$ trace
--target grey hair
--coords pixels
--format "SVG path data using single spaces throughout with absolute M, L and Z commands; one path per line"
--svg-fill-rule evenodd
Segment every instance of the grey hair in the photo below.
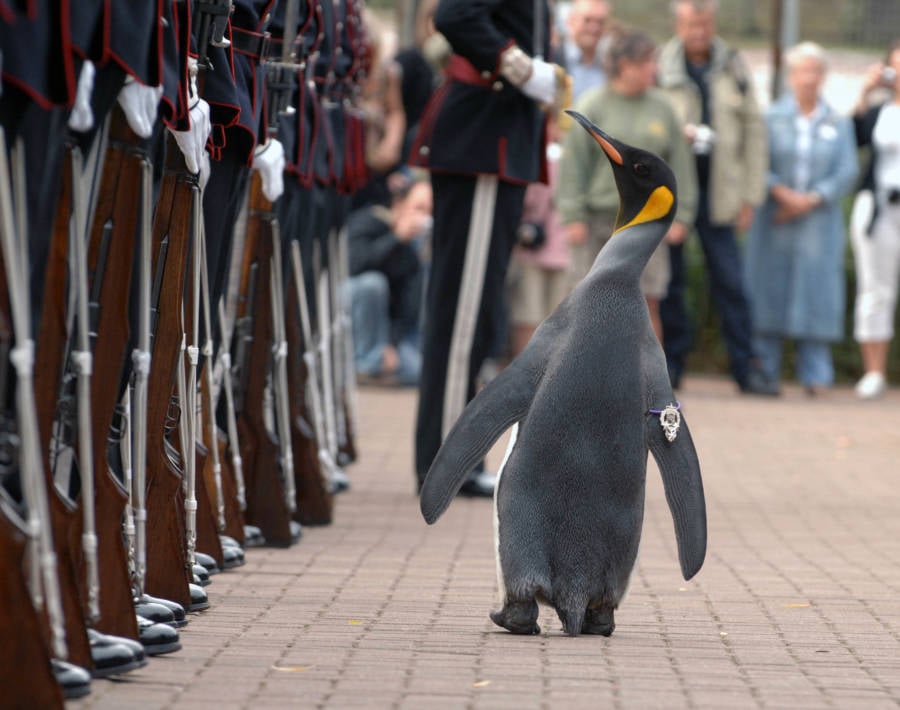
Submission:
M 673 0 L 669 3 L 673 15 L 677 13 L 682 6 L 690 6 L 691 9 L 697 12 L 702 12 L 711 11 L 716 14 L 719 8 L 719 4 L 718 0 Z
M 805 41 L 794 46 L 787 50 L 785 54 L 785 64 L 789 69 L 794 67 L 802 58 L 811 58 L 817 61 L 823 70 L 827 70 L 828 66 L 827 56 L 823 48 L 819 44 L 809 41 Z
M 637 62 L 653 57 L 657 50 L 657 43 L 646 33 L 635 30 L 624 30 L 615 36 L 606 51 L 604 65 L 609 75 L 614 78 L 620 76 L 620 61 L 625 60 Z

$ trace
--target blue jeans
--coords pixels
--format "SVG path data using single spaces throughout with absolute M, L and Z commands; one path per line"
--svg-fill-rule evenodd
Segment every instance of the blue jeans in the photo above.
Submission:
M 704 252 L 711 296 L 720 317 L 722 335 L 728 352 L 731 375 L 740 386 L 745 383 L 755 357 L 752 339 L 752 324 L 749 305 L 745 290 L 741 251 L 732 225 L 713 225 L 709 219 L 707 190 L 701 189 L 695 226 Z M 692 346 L 692 329 L 684 298 L 686 285 L 683 246 L 670 246 L 671 277 L 667 296 L 661 304 L 660 311 L 664 334 L 664 345 L 670 376 L 676 383 L 683 372 L 687 356 Z
M 806 387 L 831 386 L 834 381 L 834 371 L 830 343 L 818 340 L 803 339 L 796 341 L 797 373 L 799 382 Z M 759 335 L 754 336 L 754 343 L 764 371 L 769 378 L 776 381 L 780 378 L 784 337 L 777 335 Z
M 383 360 L 385 347 L 391 345 L 391 322 L 389 314 L 390 292 L 387 278 L 381 272 L 369 271 L 352 277 L 347 281 L 347 300 L 350 304 L 353 333 L 355 367 L 358 374 L 376 377 L 382 375 Z M 399 366 L 394 374 L 399 384 L 417 385 L 421 367 L 421 356 L 414 333 L 407 339 L 402 340 L 395 345 L 399 358 Z

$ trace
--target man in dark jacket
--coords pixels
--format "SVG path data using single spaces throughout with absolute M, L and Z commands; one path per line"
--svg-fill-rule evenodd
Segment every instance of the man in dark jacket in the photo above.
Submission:
M 545 0 L 440 0 L 434 19 L 437 30 L 445 36 L 454 51 L 446 68 L 447 82 L 434 94 L 422 119 L 410 162 L 431 170 L 434 195 L 434 223 L 431 270 L 426 301 L 423 347 L 423 365 L 416 433 L 416 473 L 420 486 L 443 439 L 475 392 L 475 379 L 493 341 L 498 325 L 499 301 L 521 214 L 526 184 L 544 178 L 544 116 L 540 105 L 552 103 L 562 83 L 562 71 L 541 59 L 549 53 L 549 13 Z M 463 485 L 462 494 L 492 496 L 494 478 L 478 472 Z

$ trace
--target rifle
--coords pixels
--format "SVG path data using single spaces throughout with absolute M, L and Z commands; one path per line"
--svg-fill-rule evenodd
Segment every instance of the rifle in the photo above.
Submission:
M 55 464 L 67 459 L 61 456 L 51 457 L 51 447 L 61 439 L 61 426 L 54 427 L 58 399 L 65 371 L 68 330 L 66 315 L 66 289 L 68 256 L 73 206 L 73 180 L 78 178 L 73 162 L 73 149 L 69 148 L 65 154 L 61 173 L 60 190 L 52 239 L 45 274 L 41 327 L 38 334 L 35 368 L 41 375 L 35 382 L 35 398 L 39 430 L 43 441 L 51 441 L 51 446 L 42 446 L 43 461 L 53 538 L 56 550 L 61 601 L 70 660 L 86 668 L 93 666 L 85 621 L 88 614 L 97 615 L 96 598 L 96 549 L 92 559 L 86 554 L 88 577 L 93 577 L 92 583 L 80 584 L 77 568 L 78 552 L 69 544 L 78 537 L 76 502 L 63 493 L 55 483 Z M 89 611 L 84 608 L 81 594 L 83 586 L 93 602 Z M 83 500 L 93 512 L 93 495 Z M 93 471 L 80 472 L 83 479 L 88 472 L 92 478 Z
M 180 416 L 183 420 L 181 457 L 167 439 L 167 421 L 175 375 L 184 373 L 179 356 L 185 332 L 182 307 L 190 234 L 198 239 L 200 192 L 197 177 L 187 173 L 181 153 L 171 133 L 167 132 L 166 164 L 153 227 L 157 292 L 155 300 L 155 326 L 152 345 L 153 367 L 149 375 L 146 413 L 147 449 L 147 485 L 148 535 L 155 543 L 147 549 L 146 587 L 154 594 L 190 606 L 189 579 L 193 559 L 196 466 L 193 443 L 194 398 L 187 387 L 181 389 Z M 209 45 L 228 46 L 224 34 L 231 5 L 230 0 L 211 0 L 199 6 L 198 66 L 209 67 L 207 49 Z M 196 346 L 191 346 L 191 360 L 196 364 Z M 202 84 L 202 72 L 197 81 Z
M 322 394 L 324 405 L 324 430 L 326 446 L 331 460 L 337 462 L 339 453 L 338 422 L 334 360 L 333 353 L 335 330 L 331 314 L 332 280 L 329 268 L 322 268 L 318 276 L 317 285 L 317 304 L 319 332 L 318 355 L 321 369 Z M 335 492 L 339 489 L 341 478 L 336 472 L 332 480 Z M 330 240 L 334 237 L 330 233 L 326 239 Z M 345 475 L 342 480 L 347 481 Z
M 119 385 L 128 339 L 128 295 L 130 287 L 135 234 L 138 224 L 138 211 L 133 207 L 140 202 L 142 183 L 148 174 L 150 162 L 144 144 L 130 129 L 121 110 L 115 106 L 109 119 L 109 144 L 105 156 L 88 246 L 87 267 L 90 274 L 88 316 L 94 356 L 94 368 L 105 376 L 90 378 L 90 417 L 94 463 L 95 510 L 97 528 L 100 583 L 103 595 L 103 614 L 97 623 L 98 631 L 138 639 L 126 550 L 122 542 L 122 516 L 128 502 L 129 492 L 115 474 L 108 444 L 108 437 L 120 396 Z
M 199 259 L 200 295 L 206 336 L 202 350 L 204 357 L 200 394 L 202 404 L 199 423 L 202 430 L 203 445 L 208 453 L 198 485 L 205 490 L 206 499 L 200 498 L 207 504 L 199 506 L 198 533 L 201 547 L 215 558 L 220 565 L 224 567 L 224 557 L 218 533 L 225 532 L 227 525 L 226 506 L 226 493 L 230 493 L 232 501 L 236 502 L 233 486 L 229 488 L 222 467 L 222 456 L 224 451 L 215 417 L 216 406 L 214 392 L 213 368 L 213 347 L 212 334 L 214 327 L 211 317 L 211 310 L 205 234 L 201 226 L 201 234 Z M 243 524 L 241 520 L 238 540 L 243 541 Z M 232 510 L 232 517 L 242 518 L 239 510 Z
M 35 531 L 2 484 L 19 470 L 19 439 L 12 433 L 13 425 L 4 415 L 0 422 L 0 606 L 13 612 L 0 616 L 0 637 L 8 641 L 0 646 L 0 681 L 5 684 L 4 701 L 14 707 L 34 707 L 63 708 L 63 701 L 59 686 L 51 671 L 51 658 L 59 649 L 55 647 L 52 654 L 49 646 L 47 630 L 36 606 L 25 572 L 25 556 L 33 553 Z M 8 368 L 12 333 L 9 326 L 10 306 L 7 289 L 5 260 L 0 254 L 0 402 L 7 403 Z M 5 232 L 15 229 L 11 217 L 11 200 L 6 164 L 6 145 L 0 145 L 3 154 L 0 158 L 0 218 L 5 224 L 0 228 Z M 32 556 L 29 562 L 32 574 L 38 570 L 38 559 Z M 5 136 L 0 128 L 0 143 L 5 143 Z
M 20 138 L 12 155 L 12 167 L 7 158 L 5 130 L 0 129 L 0 240 L 16 345 L 8 354 L 17 374 L 16 410 L 21 446 L 20 468 L 21 483 L 28 510 L 28 529 L 30 533 L 30 591 L 36 606 L 46 608 L 53 651 L 57 657 L 65 658 L 67 654 L 55 548 L 53 542 L 46 482 L 44 475 L 33 383 L 34 343 L 31 337 L 31 313 L 29 285 L 26 280 L 28 274 L 27 219 L 24 147 Z M 13 183 L 17 187 L 14 204 L 12 189 Z
M 193 564 L 198 531 L 198 522 L 203 525 L 202 542 L 205 549 L 222 565 L 223 555 L 215 524 L 210 524 L 210 501 L 205 489 L 205 478 L 196 474 L 204 469 L 209 452 L 198 438 L 198 427 L 202 427 L 202 415 L 198 409 L 199 319 L 201 296 L 201 272 L 205 272 L 205 236 L 203 230 L 202 197 L 198 190 L 195 196 L 192 236 L 190 311 L 191 318 L 186 324 L 185 335 L 190 341 L 186 348 L 188 373 L 186 384 L 183 378 L 183 368 L 179 369 L 178 377 L 179 397 L 183 406 L 181 418 L 181 447 L 185 470 L 185 502 L 188 564 Z M 198 95 L 202 93 L 205 71 L 212 68 L 208 55 L 208 45 L 226 47 L 231 43 L 224 35 L 232 6 L 231 0 L 214 0 L 198 5 L 199 22 L 198 37 L 198 69 L 205 70 L 198 77 Z M 220 469 L 214 485 L 217 492 L 221 493 Z M 210 356 L 212 347 L 208 330 L 207 340 Z M 217 503 L 217 508 L 224 509 L 221 497 Z M 213 449 L 218 453 L 214 442 Z
M 272 394 L 282 376 L 277 371 L 280 346 L 270 347 L 276 340 L 277 319 L 276 312 L 278 287 L 273 287 L 274 234 L 271 228 L 271 206 L 262 194 L 261 180 L 255 172 L 251 178 L 246 236 L 242 273 L 243 312 L 239 309 L 239 321 L 247 322 L 247 306 L 252 306 L 252 340 L 245 340 L 243 345 L 249 349 L 235 358 L 237 363 L 247 368 L 241 374 L 244 386 L 240 399 L 239 423 L 246 482 L 247 521 L 260 527 L 268 543 L 277 546 L 288 546 L 294 542 L 287 482 L 293 483 L 292 458 L 287 455 L 290 443 L 278 421 L 282 421 L 284 412 L 281 406 L 271 407 Z
M 151 177 L 148 164 L 143 164 L 141 198 L 141 221 L 138 275 L 138 321 L 136 346 L 132 353 L 132 381 L 126 394 L 125 414 L 124 418 L 126 433 L 123 451 L 123 467 L 132 505 L 126 510 L 126 535 L 130 531 L 129 524 L 133 519 L 133 546 L 134 586 L 135 597 L 139 600 L 143 597 L 147 563 L 146 523 L 147 519 L 146 494 L 147 472 L 147 411 L 149 378 L 151 357 L 150 348 L 152 307 L 154 303 L 151 282 L 152 240 L 152 214 Z M 157 281 L 154 286 L 158 288 L 161 284 Z
M 290 312 L 289 323 L 293 328 L 288 331 L 296 337 L 290 342 L 296 342 L 299 346 L 288 350 L 294 354 L 290 373 L 293 377 L 291 392 L 305 391 L 305 398 L 293 397 L 291 401 L 296 402 L 294 418 L 300 430 L 299 421 L 310 421 L 303 399 L 312 401 L 312 432 L 303 435 L 307 442 L 317 447 L 313 454 L 319 466 L 320 474 L 301 490 L 308 490 L 309 505 L 300 497 L 301 511 L 309 516 L 309 522 L 316 524 L 328 524 L 331 520 L 333 511 L 334 473 L 337 467 L 326 444 L 323 407 L 318 382 L 316 351 L 312 330 L 299 242 L 295 240 L 291 242 L 291 272 L 296 298 L 290 299 L 290 304 L 295 310 L 302 328 L 302 367 L 306 372 L 301 371 L 300 340 L 296 331 L 297 319 L 294 312 Z M 303 446 L 302 451 L 309 451 L 312 446 Z
M 198 502 L 196 492 L 197 476 L 196 430 L 197 416 L 197 369 L 199 361 L 199 349 L 197 345 L 199 322 L 199 260 L 197 256 L 200 246 L 200 227 L 202 223 L 201 194 L 199 189 L 192 192 L 191 247 L 193 251 L 190 264 L 191 288 L 185 300 L 189 299 L 190 319 L 185 321 L 184 314 L 185 303 L 182 302 L 183 335 L 181 346 L 181 364 L 176 371 L 176 384 L 181 413 L 179 420 L 180 448 L 184 472 L 183 483 L 185 498 L 185 520 L 187 555 L 187 563 L 192 565 L 194 561 Z M 189 374 L 185 375 L 185 363 Z
M 347 251 L 342 245 L 347 242 L 346 228 L 341 227 L 328 242 L 330 269 L 330 301 L 333 310 L 332 321 L 335 393 L 336 407 L 337 460 L 343 465 L 354 462 L 357 457 L 354 439 L 355 425 L 355 368 L 352 349 L 352 326 L 349 315 L 349 310 L 343 302 L 342 287 L 349 277 L 349 265 Z
M 182 307 L 192 215 L 199 187 L 196 177 L 186 172 L 180 151 L 171 134 L 167 134 L 166 161 L 153 225 L 152 268 L 155 292 L 152 297 L 154 316 L 151 351 L 153 366 L 150 370 L 147 388 L 146 426 L 147 438 L 146 477 L 147 538 L 154 541 L 147 548 L 146 588 L 149 593 L 190 606 L 189 569 L 185 545 L 186 538 L 181 460 L 167 439 L 166 432 L 175 375 L 180 367 L 179 357 L 183 338 Z

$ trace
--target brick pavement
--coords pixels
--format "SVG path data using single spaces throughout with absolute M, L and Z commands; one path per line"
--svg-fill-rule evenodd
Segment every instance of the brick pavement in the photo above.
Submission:
M 553 612 L 542 609 L 540 637 L 515 637 L 495 627 L 486 616 L 496 601 L 490 503 L 458 499 L 434 528 L 421 521 L 412 489 L 411 434 L 415 403 L 412 393 L 372 389 L 361 391 L 361 462 L 351 469 L 354 489 L 339 499 L 335 524 L 306 531 L 302 543 L 289 550 L 250 549 L 246 566 L 216 576 L 208 590 L 213 609 L 195 616 L 182 634 L 183 651 L 158 659 L 119 682 L 95 681 L 91 697 L 70 703 L 71 708 L 403 708 L 896 708 L 900 703 L 900 430 L 897 425 L 898 390 L 876 403 L 858 403 L 847 388 L 813 401 L 793 387 L 778 401 L 739 397 L 727 381 L 690 378 L 681 396 L 703 466 L 709 514 L 709 549 L 705 566 L 695 580 L 685 584 L 679 574 L 671 520 L 654 465 L 650 464 L 644 537 L 638 566 L 612 638 L 565 637 Z

